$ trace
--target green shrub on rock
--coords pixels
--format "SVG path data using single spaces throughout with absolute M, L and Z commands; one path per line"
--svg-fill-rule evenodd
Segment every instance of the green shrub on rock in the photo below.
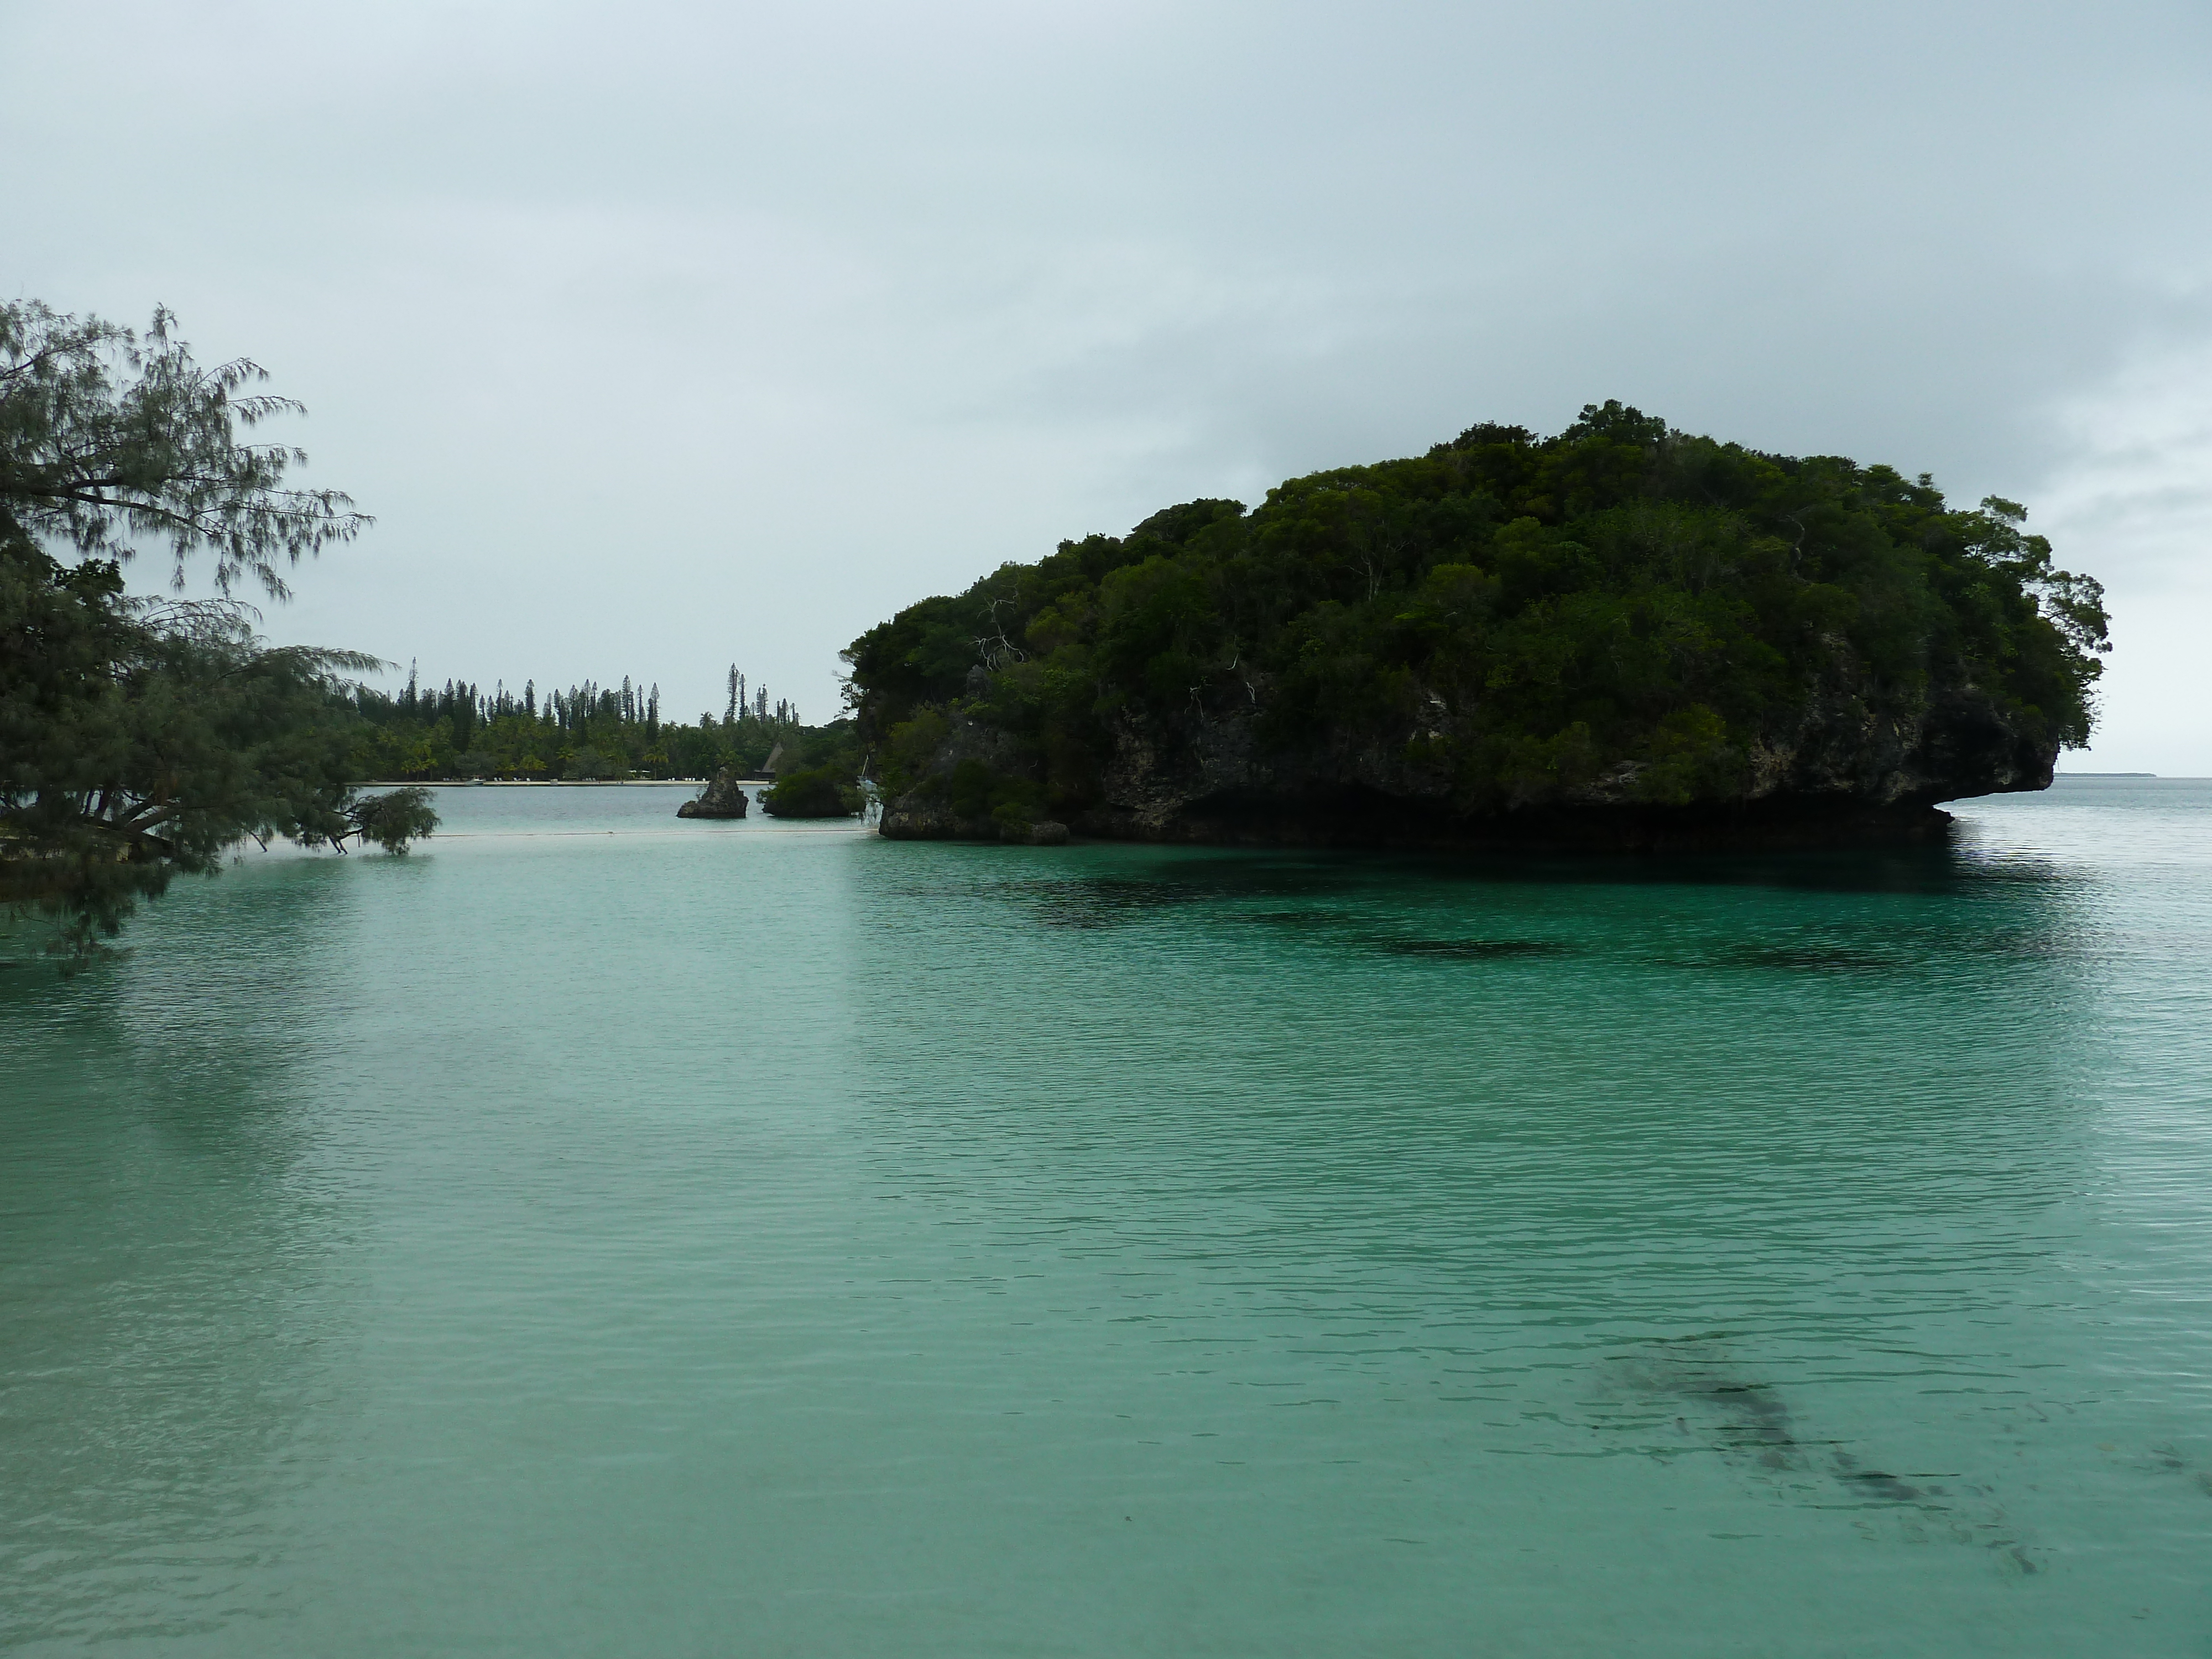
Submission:
M 825 766 L 787 774 L 761 797 L 762 810 L 769 816 L 793 818 L 854 817 L 866 810 L 867 799 L 865 792 L 842 778 L 837 767 Z

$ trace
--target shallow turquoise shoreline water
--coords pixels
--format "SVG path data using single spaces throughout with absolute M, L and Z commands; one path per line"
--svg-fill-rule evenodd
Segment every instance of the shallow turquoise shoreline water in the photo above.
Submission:
M 2212 784 L 2109 780 L 1967 805 L 1954 852 L 1599 865 L 891 844 L 833 825 L 677 823 L 674 791 L 443 791 L 448 830 L 410 860 L 258 857 L 150 909 L 126 959 L 70 983 L 16 967 L 0 985 L 0 1641 L 21 1652 L 884 1655 L 2203 1655 L 2212 1626 Z

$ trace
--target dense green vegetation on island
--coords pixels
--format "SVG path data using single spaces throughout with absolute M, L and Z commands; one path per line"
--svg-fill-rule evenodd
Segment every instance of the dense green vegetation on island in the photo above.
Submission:
M 832 763 L 805 768 L 781 776 L 762 797 L 762 810 L 771 817 L 821 818 L 857 817 L 867 809 L 869 798 L 848 768 Z
M 1660 805 L 1740 799 L 1814 702 L 1831 723 L 1909 721 L 1936 688 L 1968 687 L 2036 744 L 2086 742 L 2107 622 L 2095 581 L 2061 570 L 2017 505 L 1993 498 L 1968 511 L 1950 506 L 1929 478 L 1832 457 L 1789 458 L 1672 430 L 1662 421 L 1609 402 L 1547 440 L 1514 426 L 1478 426 L 1416 458 L 1334 470 L 1285 482 L 1258 508 L 1206 499 L 1160 511 L 1125 537 L 1089 536 L 1033 564 L 1006 563 L 961 593 L 912 605 L 848 649 L 861 740 L 879 748 L 885 793 L 963 823 L 1073 817 L 1100 806 L 1106 769 L 1139 756 L 1199 769 L 1232 725 L 1261 775 L 1268 765 L 1391 767 L 1469 815 L 1573 799 L 1611 778 L 1633 799 Z

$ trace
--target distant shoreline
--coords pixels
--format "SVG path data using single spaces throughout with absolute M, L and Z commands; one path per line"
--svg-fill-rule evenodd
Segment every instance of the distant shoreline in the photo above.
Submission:
M 659 780 L 509 780 L 480 779 L 419 781 L 368 781 L 358 787 L 369 788 L 427 787 L 666 787 L 701 786 L 709 781 L 702 777 Z M 772 785 L 775 780 L 766 777 L 744 777 L 734 781 L 745 785 Z

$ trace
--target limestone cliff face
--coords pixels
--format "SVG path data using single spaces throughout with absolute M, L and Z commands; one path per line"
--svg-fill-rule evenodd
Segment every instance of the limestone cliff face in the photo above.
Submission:
M 1422 695 L 1425 714 L 1393 727 L 1338 732 L 1309 746 L 1267 742 L 1261 685 L 1243 708 L 1193 714 L 1169 728 L 1131 719 L 1115 727 L 1088 798 L 1062 811 L 1077 836 L 1147 842 L 1308 845 L 1624 849 L 1912 840 L 1940 835 L 1950 821 L 1937 803 L 1990 793 L 2041 789 L 2051 782 L 2058 746 L 2042 725 L 1972 684 L 1938 684 L 1913 697 L 1873 698 L 1841 678 L 1818 689 L 1733 757 L 1725 788 L 1684 798 L 1654 798 L 1649 761 L 1625 761 L 1600 774 L 1470 802 L 1449 762 L 1460 732 L 1440 697 Z M 1027 771 L 1022 744 L 979 717 L 956 712 L 923 786 L 887 803 L 880 831 L 891 838 L 1019 838 L 988 817 L 962 817 L 938 782 L 963 760 L 1013 776 Z

